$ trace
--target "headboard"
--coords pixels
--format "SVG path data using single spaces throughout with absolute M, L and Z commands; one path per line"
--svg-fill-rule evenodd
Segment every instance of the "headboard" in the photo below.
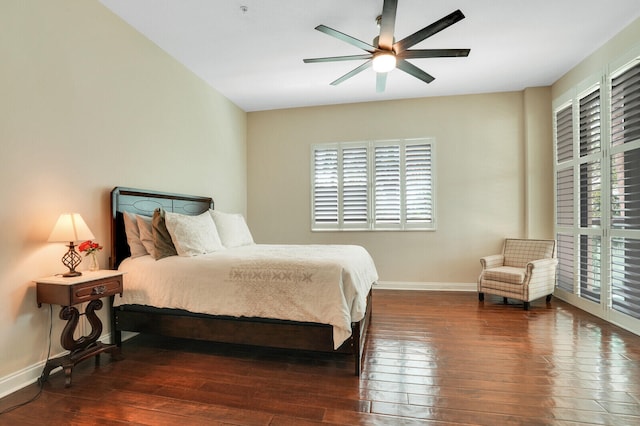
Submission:
M 191 215 L 197 215 L 215 207 L 212 197 L 195 196 L 121 187 L 115 187 L 111 193 L 111 245 L 110 268 L 117 269 L 121 261 L 130 256 L 130 252 L 126 237 L 124 225 L 123 212 L 128 212 L 141 215 L 152 216 L 155 208 L 161 208 L 167 211 Z

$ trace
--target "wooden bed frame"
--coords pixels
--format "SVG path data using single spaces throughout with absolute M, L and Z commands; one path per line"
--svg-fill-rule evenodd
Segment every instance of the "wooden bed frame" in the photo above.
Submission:
M 372 297 L 369 291 L 365 316 L 361 321 L 352 323 L 352 335 L 337 349 L 333 350 L 333 331 L 331 325 L 259 318 L 242 318 L 196 314 L 180 310 L 152 308 L 135 305 L 125 305 L 113 307 L 111 316 L 113 340 L 118 346 L 122 345 L 122 331 L 138 332 L 227 343 L 252 345 L 268 347 L 353 354 L 355 362 L 355 375 L 360 376 L 362 360 L 372 308 Z M 124 228 L 123 212 L 152 216 L 154 210 L 159 207 L 167 211 L 185 214 L 196 215 L 214 207 L 212 198 L 117 187 L 111 193 L 111 234 L 112 240 L 110 262 L 111 269 L 117 269 L 121 261 L 130 255 Z

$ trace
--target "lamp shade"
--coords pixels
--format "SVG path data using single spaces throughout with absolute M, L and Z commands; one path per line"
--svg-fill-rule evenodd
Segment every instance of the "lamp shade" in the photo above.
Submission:
M 95 238 L 83 219 L 79 213 L 65 213 L 60 215 L 48 239 L 48 242 L 65 242 L 67 243 L 87 240 L 91 240 Z

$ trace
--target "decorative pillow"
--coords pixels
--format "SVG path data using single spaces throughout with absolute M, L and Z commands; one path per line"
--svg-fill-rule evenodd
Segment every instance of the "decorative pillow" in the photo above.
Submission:
M 156 257 L 152 231 L 152 218 L 147 216 L 136 215 L 136 219 L 140 235 L 140 239 L 144 247 L 149 254 L 155 259 Z
M 165 211 L 159 208 L 154 211 L 152 219 L 152 232 L 156 258 L 155 256 L 156 261 L 166 257 L 178 255 L 166 226 L 165 219 Z
M 137 215 L 126 212 L 124 212 L 123 215 L 126 237 L 130 250 L 132 258 L 143 256 L 148 254 L 147 250 L 142 243 L 136 217 Z
M 186 215 L 169 212 L 165 212 L 165 219 L 166 225 L 179 256 L 193 256 L 224 250 L 214 222 L 208 212 L 195 216 Z
M 209 212 L 214 221 L 223 246 L 229 248 L 244 246 L 254 244 L 253 238 L 244 218 L 241 214 L 224 213 L 219 211 L 209 210 Z

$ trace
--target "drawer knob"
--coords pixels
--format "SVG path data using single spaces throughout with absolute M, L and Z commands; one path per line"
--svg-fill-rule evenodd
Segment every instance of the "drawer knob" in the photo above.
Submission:
M 100 295 L 105 293 L 107 289 L 108 288 L 104 285 L 100 285 L 93 288 L 92 293 L 94 295 Z

